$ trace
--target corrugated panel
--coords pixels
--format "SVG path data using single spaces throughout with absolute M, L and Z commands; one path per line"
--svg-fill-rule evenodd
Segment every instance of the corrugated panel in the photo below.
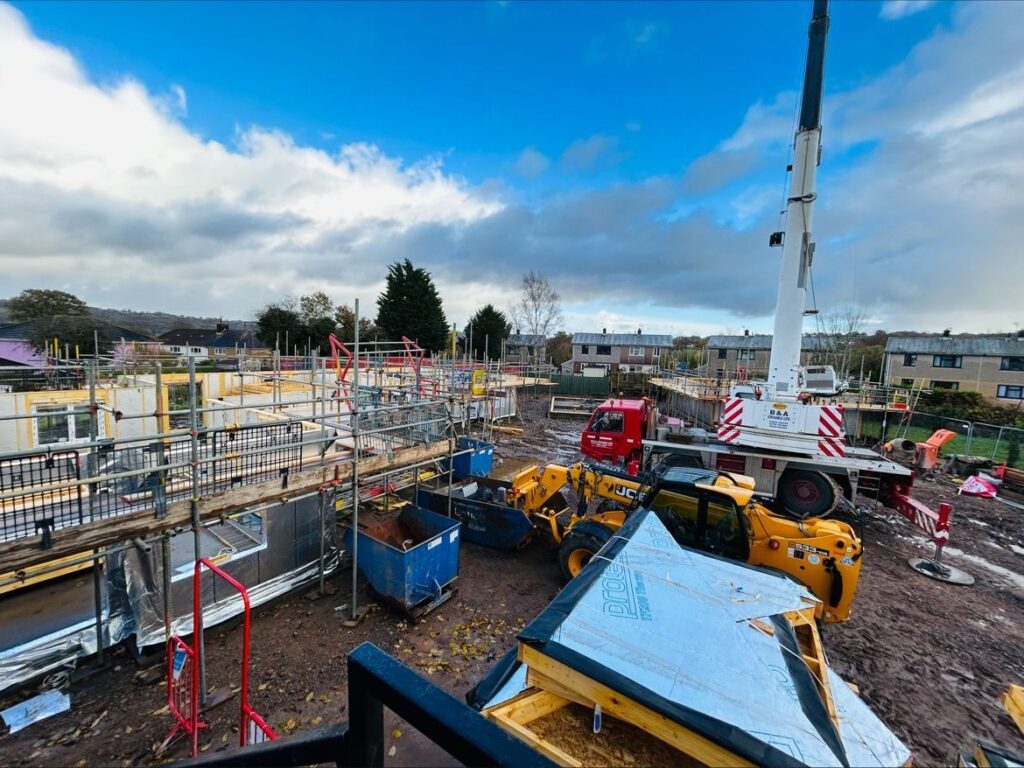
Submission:
M 911 337 L 889 337 L 885 349 L 887 353 L 898 353 L 945 355 L 972 355 L 1005 356 L 1024 355 L 1024 338 L 1003 335 L 996 337 L 931 336 Z
M 672 339 L 671 335 L 647 334 L 620 334 L 574 333 L 572 340 L 572 344 L 588 344 L 618 346 L 672 347 Z
M 544 377 L 558 384 L 557 389 L 552 390 L 552 394 L 583 395 L 607 395 L 610 391 L 610 383 L 608 377 L 587 377 L 575 375 L 557 374 L 549 374 Z

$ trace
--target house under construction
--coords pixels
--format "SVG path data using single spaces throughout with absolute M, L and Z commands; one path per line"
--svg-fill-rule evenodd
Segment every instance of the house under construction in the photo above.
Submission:
M 439 475 L 454 457 L 456 428 L 475 420 L 489 422 L 516 414 L 516 391 L 531 379 L 503 371 L 500 366 L 428 359 L 415 344 L 376 344 L 355 354 L 344 347 L 332 358 L 274 356 L 240 362 L 238 371 L 196 372 L 196 363 L 146 352 L 88 361 L 61 361 L 37 371 L 17 370 L 17 382 L 0 395 L 0 609 L 0 690 L 73 667 L 79 658 L 127 641 L 139 652 L 156 649 L 172 636 L 191 633 L 194 564 L 203 557 L 244 585 L 254 606 L 324 577 L 338 567 L 341 553 L 335 535 L 337 510 L 358 515 L 359 503 L 377 493 L 383 479 L 390 491 L 417 482 L 423 469 Z M 205 627 L 241 613 L 239 594 L 217 579 L 201 585 Z

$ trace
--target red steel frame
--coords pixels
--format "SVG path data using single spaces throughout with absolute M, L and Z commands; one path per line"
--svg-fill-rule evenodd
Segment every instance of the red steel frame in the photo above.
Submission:
M 240 720 L 239 744 L 243 747 L 250 743 L 256 743 L 277 739 L 276 733 L 248 704 L 251 621 L 251 605 L 246 587 L 207 558 L 201 558 L 196 561 L 193 582 L 193 638 L 201 637 L 203 629 L 201 590 L 201 574 L 204 566 L 239 592 L 243 602 L 243 634 L 241 660 Z M 208 724 L 199 722 L 198 689 L 200 676 L 196 667 L 196 651 L 177 636 L 172 636 L 168 643 L 168 706 L 176 721 L 167 741 L 180 729 L 190 736 L 190 758 L 198 755 L 198 730 Z M 186 660 L 179 679 L 186 681 L 180 685 L 175 682 L 173 676 L 173 659 L 178 648 L 186 652 Z M 183 688 L 188 685 L 187 713 L 181 710 Z M 252 739 L 248 737 L 250 724 L 252 728 Z

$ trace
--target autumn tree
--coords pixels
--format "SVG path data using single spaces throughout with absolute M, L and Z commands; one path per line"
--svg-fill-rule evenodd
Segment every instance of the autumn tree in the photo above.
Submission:
M 550 338 L 547 343 L 547 351 L 552 363 L 556 367 L 571 359 L 572 355 L 572 335 L 563 331 L 559 331 Z
M 317 291 L 312 293 L 300 296 L 298 300 L 298 309 L 301 320 L 308 326 L 324 318 L 333 318 L 335 311 L 333 302 L 324 291 Z
M 519 332 L 531 335 L 539 335 L 547 338 L 562 322 L 561 302 L 559 293 L 552 288 L 545 277 L 531 270 L 521 278 L 521 299 L 511 307 L 510 314 Z
M 852 305 L 836 307 L 821 316 L 818 334 L 819 348 L 816 358 L 820 363 L 832 365 L 840 378 L 845 380 L 849 377 L 854 360 L 854 349 L 864 336 L 864 328 L 867 318 L 865 311 L 860 307 Z
M 378 310 L 376 324 L 385 338 L 395 342 L 405 336 L 415 341 L 422 347 L 430 351 L 444 350 L 448 333 L 448 327 L 440 296 L 429 273 L 425 269 L 414 267 L 409 259 L 389 265 L 385 291 L 377 299 Z
M 474 359 L 483 357 L 486 348 L 488 357 L 493 360 L 500 358 L 502 342 L 510 335 L 511 327 L 506 316 L 491 305 L 487 304 L 475 313 L 467 325 L 465 331 L 467 342 L 472 335 L 472 350 Z
M 335 323 L 337 328 L 336 333 L 341 340 L 346 344 L 355 340 L 355 314 L 352 308 L 347 305 L 343 304 L 337 307 L 335 311 Z M 375 341 L 378 336 L 378 330 L 369 317 L 361 317 L 359 321 L 360 341 L 365 342 Z

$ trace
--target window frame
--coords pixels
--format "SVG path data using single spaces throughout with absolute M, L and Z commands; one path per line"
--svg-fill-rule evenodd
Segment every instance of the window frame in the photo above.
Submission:
M 953 391 L 958 391 L 960 387 L 960 382 L 954 381 L 932 380 L 930 383 L 930 389 L 945 389 Z
M 1019 400 L 1024 400 L 1024 385 L 1018 384 L 1003 384 L 997 386 L 997 397 L 1002 399 Z M 1016 390 L 1017 394 L 1009 394 L 1010 390 Z
M 79 402 L 37 403 L 32 405 L 32 430 L 33 440 L 36 447 L 75 445 L 89 442 L 90 438 L 88 432 L 88 414 L 70 413 L 77 409 L 88 408 L 88 402 L 80 401 Z M 61 413 L 64 417 L 67 439 L 44 443 L 41 439 L 41 432 L 39 422 L 40 418 L 60 418 Z M 97 439 L 104 437 L 104 419 L 97 416 Z M 79 419 L 87 420 L 84 426 L 84 434 L 78 435 Z M 39 408 L 48 409 L 42 413 Z
M 903 367 L 916 367 L 918 357 L 918 353 L 903 353 Z
M 756 358 L 756 350 L 748 348 L 746 349 L 741 349 L 737 351 L 737 361 L 754 361 Z
M 956 369 L 962 369 L 962 355 L 937 355 L 933 355 L 932 368 Z M 946 364 L 946 361 L 950 361 L 952 364 Z
M 252 515 L 261 521 L 260 532 L 260 541 L 252 546 L 241 550 L 234 550 L 228 553 L 221 552 L 210 558 L 219 568 L 229 563 L 241 560 L 268 549 L 269 543 L 267 522 L 264 511 L 245 511 L 229 517 L 224 522 L 213 522 L 202 527 L 201 535 L 215 541 L 218 537 L 209 529 L 227 525 L 238 527 L 244 525 L 236 521 Z M 194 560 L 187 560 L 184 564 L 179 566 L 172 571 L 171 578 L 172 584 L 194 577 Z M 207 570 L 204 565 L 203 572 Z
M 724 348 L 719 348 L 717 351 L 717 359 L 723 360 L 728 358 L 728 349 Z
M 643 358 L 644 354 L 644 348 L 641 346 L 630 346 L 628 350 L 628 356 L 631 357 Z
M 1024 356 L 1002 356 L 1000 363 L 1000 370 L 1003 371 L 1019 372 L 1024 371 Z

